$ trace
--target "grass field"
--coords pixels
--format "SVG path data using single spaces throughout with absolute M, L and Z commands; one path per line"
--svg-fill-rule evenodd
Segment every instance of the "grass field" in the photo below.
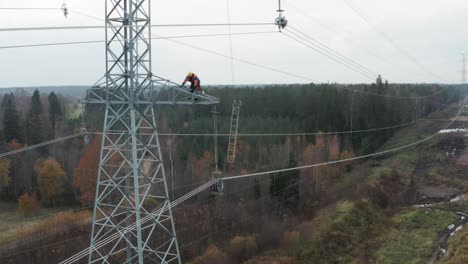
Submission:
M 27 229 L 39 223 L 43 220 L 53 215 L 63 212 L 67 212 L 73 210 L 70 208 L 66 208 L 42 209 L 36 216 L 30 217 L 24 217 L 16 211 L 17 209 L 17 204 L 12 202 L 0 202 L 0 243 L 5 243 L 16 239 L 17 229 Z

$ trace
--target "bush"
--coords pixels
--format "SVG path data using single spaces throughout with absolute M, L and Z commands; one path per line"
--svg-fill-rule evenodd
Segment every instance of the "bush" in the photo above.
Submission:
M 283 248 L 287 251 L 289 255 L 293 255 L 297 254 L 299 248 L 300 240 L 300 233 L 296 231 L 292 231 L 294 232 L 285 232 L 283 235 L 282 242 L 281 240 L 282 248 Z
M 230 250 L 229 250 L 232 256 L 232 257 L 236 258 L 239 262 L 249 259 L 254 256 L 256 255 L 258 247 L 257 246 L 256 238 L 253 236 L 237 236 L 231 240 L 230 243 Z
M 258 257 L 256 258 L 243 263 L 244 264 L 267 264 L 265 263 L 272 264 L 294 264 L 298 262 L 289 257 L 279 257 L 261 256 L 263 257 Z
M 36 214 L 40 211 L 40 208 L 36 193 L 28 194 L 30 193 L 26 193 L 19 197 L 18 202 L 18 213 L 22 214 L 24 216 L 32 216 Z
M 315 223 L 311 222 L 305 222 L 301 224 L 295 229 L 300 233 L 301 237 L 301 241 L 306 243 L 312 241 L 317 235 L 318 229 L 319 229 Z
M 193 263 L 196 264 L 211 264 L 226 263 L 230 263 L 229 259 L 228 258 L 224 252 L 223 252 L 214 245 L 210 245 L 205 252 L 203 256 L 198 257 Z
M 150 211 L 154 210 L 160 206 L 161 206 L 161 203 L 156 198 L 152 197 L 149 197 L 144 201 L 143 206 L 146 210 Z
M 76 213 L 70 212 L 63 212 L 47 218 L 29 227 L 25 228 L 19 228 L 15 231 L 18 238 L 33 236 L 37 236 L 49 234 L 53 232 L 60 236 L 67 236 L 72 231 L 77 229 L 83 232 L 87 232 L 89 228 L 91 220 L 91 211 L 81 211 Z
M 281 223 L 280 223 L 276 221 L 268 221 L 263 227 L 263 229 L 258 239 L 258 244 L 259 248 L 263 251 L 269 249 L 276 248 L 278 247 L 281 240 L 284 229 Z
M 375 208 L 366 200 L 361 200 L 354 202 L 342 202 L 337 205 L 337 214 L 330 219 L 331 223 L 322 231 L 317 239 L 312 243 L 307 251 L 303 251 L 300 257 L 305 263 L 350 263 L 352 259 L 359 260 L 367 259 L 371 253 L 370 245 L 373 239 L 380 234 L 385 225 L 385 220 L 380 211 Z

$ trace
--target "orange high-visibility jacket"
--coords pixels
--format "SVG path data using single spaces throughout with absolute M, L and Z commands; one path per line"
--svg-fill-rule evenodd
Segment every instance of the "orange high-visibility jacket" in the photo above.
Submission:
M 195 87 L 196 90 L 200 90 L 201 89 L 200 85 L 200 81 L 197 75 L 195 74 L 192 75 L 194 76 L 190 76 L 188 75 L 185 80 L 183 84 L 185 85 L 186 82 L 190 82 L 191 83 L 193 87 Z

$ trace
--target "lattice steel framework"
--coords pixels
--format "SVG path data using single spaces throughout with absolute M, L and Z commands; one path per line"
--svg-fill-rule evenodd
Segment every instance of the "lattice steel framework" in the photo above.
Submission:
M 204 94 L 193 94 L 176 86 L 171 82 L 153 75 L 151 65 L 151 35 L 150 0 L 106 0 L 106 73 L 102 80 L 92 87 L 87 93 L 86 103 L 91 104 L 100 104 L 105 106 L 105 116 L 97 186 L 88 263 L 181 263 L 176 233 L 171 208 L 155 118 L 155 104 L 215 104 L 220 102 L 217 98 Z M 110 241 L 105 247 L 98 246 Z

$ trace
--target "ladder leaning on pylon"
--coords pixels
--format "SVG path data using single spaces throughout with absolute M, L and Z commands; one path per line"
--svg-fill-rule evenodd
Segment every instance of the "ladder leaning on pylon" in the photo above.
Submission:
M 238 130 L 239 120 L 240 108 L 242 103 L 240 102 L 234 101 L 233 103 L 231 121 L 229 140 L 228 153 L 227 161 L 230 165 L 234 164 L 235 160 L 237 144 Z

